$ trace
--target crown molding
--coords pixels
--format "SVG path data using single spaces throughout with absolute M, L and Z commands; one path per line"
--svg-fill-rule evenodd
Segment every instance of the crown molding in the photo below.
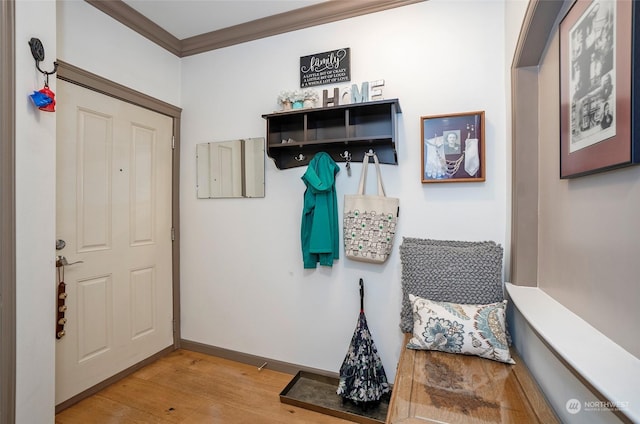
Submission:
M 120 0 L 105 1 L 101 0 L 84 0 L 128 27 L 179 57 L 184 57 L 263 38 L 310 27 L 426 1 L 427 0 L 334 0 L 321 3 L 241 24 L 180 40 Z
M 343 0 L 339 1 L 329 1 L 264 18 L 184 39 L 182 47 L 182 57 L 187 56 L 276 35 L 376 12 L 420 2 L 425 0 L 372 0 L 364 2 L 360 0 Z

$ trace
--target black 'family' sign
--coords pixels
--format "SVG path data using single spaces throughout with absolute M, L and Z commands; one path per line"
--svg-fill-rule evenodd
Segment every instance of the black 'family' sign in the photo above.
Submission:
M 336 50 L 330 51 L 302 57 L 300 59 L 300 84 L 301 88 L 350 81 L 350 48 L 343 48 Z

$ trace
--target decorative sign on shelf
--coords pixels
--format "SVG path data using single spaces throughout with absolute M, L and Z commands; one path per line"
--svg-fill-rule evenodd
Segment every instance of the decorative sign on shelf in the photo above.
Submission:
M 300 57 L 300 88 L 344 82 L 350 81 L 350 48 L 343 48 L 336 50 Z
M 382 100 L 382 89 L 385 84 L 385 80 L 377 80 L 373 81 L 361 82 L 361 89 L 359 89 L 357 84 L 352 84 L 351 87 L 347 86 L 341 87 L 335 87 L 331 95 L 328 89 L 323 90 L 322 103 L 322 107 L 332 106 L 336 106 L 340 104 L 349 104 L 362 103 L 374 100 Z

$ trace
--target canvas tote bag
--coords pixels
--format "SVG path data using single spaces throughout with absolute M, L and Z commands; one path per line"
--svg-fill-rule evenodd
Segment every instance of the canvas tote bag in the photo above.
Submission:
M 383 185 L 378 158 L 374 152 L 365 153 L 363 162 L 359 187 L 357 194 L 344 196 L 343 230 L 345 254 L 347 258 L 358 261 L 373 263 L 381 263 L 385 262 L 392 250 L 399 210 L 399 198 L 386 197 Z M 377 195 L 365 195 L 365 186 L 369 157 L 373 157 L 376 169 L 378 191 Z

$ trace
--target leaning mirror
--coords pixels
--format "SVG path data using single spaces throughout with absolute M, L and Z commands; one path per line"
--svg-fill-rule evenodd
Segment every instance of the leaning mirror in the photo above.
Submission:
M 241 198 L 264 197 L 264 138 L 249 138 L 243 139 L 197 144 L 196 149 L 197 189 L 197 198 Z

